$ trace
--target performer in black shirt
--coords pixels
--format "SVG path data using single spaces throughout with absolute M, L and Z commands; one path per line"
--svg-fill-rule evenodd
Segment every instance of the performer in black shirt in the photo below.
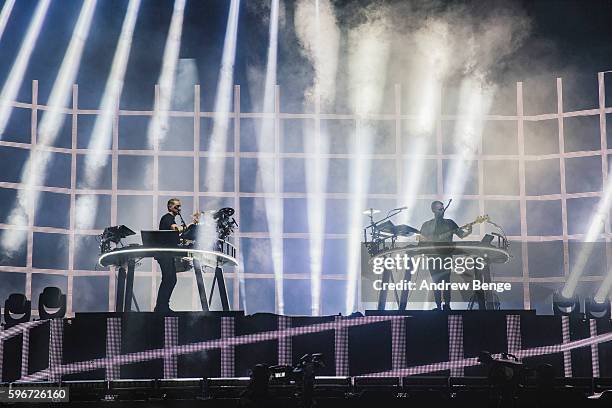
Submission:
M 177 282 L 175 262 L 172 256 L 155 257 L 160 266 L 162 274 L 162 278 L 158 292 L 156 305 L 154 311 L 162 313 L 172 312 L 169 306 L 170 296 Z M 184 231 L 188 226 L 183 224 L 180 226 L 176 224 L 175 217 L 180 214 L 181 208 L 181 204 L 180 200 L 176 198 L 172 198 L 167 203 L 168 213 L 161 217 L 159 225 L 159 230 L 174 230 L 180 233 Z M 193 223 L 198 222 L 195 214 Z
M 461 238 L 463 238 L 471 234 L 472 230 L 471 226 L 464 229 L 460 228 L 452 219 L 444 219 L 445 208 L 443 203 L 439 201 L 433 201 L 431 205 L 431 209 L 434 214 L 434 218 L 424 223 L 420 230 L 420 242 L 452 242 L 454 234 Z M 450 281 L 450 269 L 440 268 L 430 268 L 432 280 L 437 283 Z M 450 310 L 451 295 L 450 290 L 443 291 L 444 303 L 444 310 Z M 437 290 L 433 292 L 438 311 L 442 309 L 442 295 L 441 291 Z

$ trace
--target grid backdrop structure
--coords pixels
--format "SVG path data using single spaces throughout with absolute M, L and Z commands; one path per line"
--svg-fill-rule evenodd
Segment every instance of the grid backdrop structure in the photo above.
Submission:
M 232 307 L 250 312 L 275 311 L 274 273 L 271 268 L 263 191 L 256 175 L 257 160 L 272 160 L 279 189 L 273 194 L 282 197 L 285 215 L 283 235 L 284 263 L 283 276 L 287 314 L 310 314 L 310 272 L 308 268 L 308 222 L 295 214 L 306 214 L 308 196 L 304 181 L 305 161 L 313 155 L 304 150 L 305 129 L 327 129 L 330 140 L 325 226 L 321 302 L 323 315 L 344 312 L 347 274 L 348 210 L 352 196 L 349 190 L 350 162 L 359 156 L 351 147 L 358 123 L 367 122 L 375 126 L 377 143 L 368 158 L 372 160 L 372 177 L 391 181 L 370 187 L 367 198 L 368 207 L 394 208 L 404 201 L 405 165 L 412 157 L 407 123 L 416 116 L 403 113 L 400 85 L 394 87 L 394 113 L 361 115 L 322 113 L 317 106 L 312 113 L 281 113 L 282 90 L 276 87 L 275 113 L 241 112 L 240 86 L 235 85 L 226 156 L 226 176 L 222 191 L 208 191 L 204 182 L 213 112 L 200 112 L 200 85 L 194 85 L 193 111 L 170 111 L 170 134 L 190 135 L 168 139 L 159 148 L 147 146 L 146 128 L 153 111 L 117 110 L 113 120 L 112 148 L 105 153 L 111 158 L 95 190 L 80 187 L 89 134 L 98 111 L 78 108 L 79 87 L 73 86 L 72 107 L 64 109 L 65 119 L 63 131 L 54 146 L 37 146 L 37 125 L 47 107 L 38 103 L 38 81 L 33 81 L 31 102 L 12 102 L 13 113 L 0 145 L 0 159 L 5 163 L 0 178 L 0 228 L 6 233 L 27 234 L 27 244 L 15 257 L 0 259 L 1 300 L 11 292 L 24 292 L 36 308 L 38 295 L 46 285 L 58 286 L 69 294 L 67 312 L 114 310 L 115 273 L 96 266 L 98 246 L 95 238 L 106 225 L 125 224 L 135 230 L 155 228 L 170 196 L 183 198 L 185 209 L 212 209 L 229 206 L 236 209 L 239 226 L 235 243 L 242 261 L 239 269 L 225 271 Z M 581 239 L 607 180 L 609 153 L 605 117 L 612 112 L 605 102 L 605 73 L 598 73 L 599 105 L 591 109 L 568 112 L 563 111 L 563 81 L 557 78 L 557 112 L 525 116 L 523 109 L 523 83 L 516 83 L 516 115 L 488 115 L 463 200 L 465 204 L 452 216 L 461 221 L 486 212 L 507 229 L 514 256 L 512 263 L 493 269 L 494 280 L 512 282 L 513 290 L 502 298 L 502 307 L 547 309 L 551 292 L 562 285 L 571 271 L 572 241 Z M 44 186 L 40 186 L 43 211 L 33 215 L 34 206 L 30 204 L 27 227 L 13 225 L 7 215 L 21 185 L 20 170 L 34 147 L 52 155 L 52 166 Z M 433 199 L 447 198 L 443 190 L 447 165 L 456 156 L 452 146 L 452 125 L 458 116 L 443 114 L 439 108 L 433 149 L 423 156 L 426 174 L 435 181 L 414 194 L 423 209 Z M 161 274 L 156 263 L 148 261 L 136 270 L 135 293 L 141 310 L 152 310 Z M 100 199 L 94 230 L 79 229 L 74 207 L 78 196 L 94 194 Z M 258 119 L 273 117 L 276 122 L 274 144 L 257 152 L 256 133 Z M 607 272 L 605 254 L 598 267 L 592 268 L 580 278 L 579 288 L 594 292 Z M 191 292 L 191 299 L 179 299 L 182 308 L 198 308 L 197 289 L 192 275 L 180 276 L 178 286 Z M 491 182 L 487 174 L 507 174 L 507 183 Z M 604 240 L 610 241 L 610 224 L 605 224 Z M 422 211 L 417 215 L 423 222 L 429 214 Z M 178 170 L 184 177 L 167 176 Z M 490 143 L 497 138 L 503 138 L 503 143 Z

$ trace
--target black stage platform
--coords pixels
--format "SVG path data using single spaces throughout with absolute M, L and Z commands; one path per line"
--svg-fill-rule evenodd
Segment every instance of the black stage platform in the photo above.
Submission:
M 593 320 L 564 316 L 539 316 L 531 311 L 459 311 L 455 312 L 409 311 L 405 315 L 377 316 L 375 312 L 362 316 L 293 317 L 264 314 L 245 316 L 239 312 L 183 312 L 164 317 L 153 313 L 103 313 L 77 314 L 76 318 L 29 322 L 0 331 L 0 345 L 2 382 L 61 382 L 75 388 L 71 395 L 76 398 L 80 391 L 94 399 L 106 396 L 112 400 L 121 400 L 118 390 L 132 399 L 134 395 L 172 399 L 173 392 L 165 388 L 185 389 L 178 393 L 196 399 L 216 397 L 236 398 L 244 388 L 251 368 L 257 364 L 276 365 L 293 365 L 306 353 L 323 353 L 325 366 L 317 372 L 317 392 L 332 392 L 331 398 L 347 399 L 356 393 L 363 398 L 363 390 L 382 390 L 386 396 L 402 399 L 406 388 L 411 390 L 435 388 L 447 398 L 462 390 L 487 389 L 489 371 L 478 363 L 477 356 L 483 349 L 493 353 L 507 352 L 518 356 L 527 368 L 534 369 L 545 363 L 550 365 L 558 386 L 573 385 L 573 390 L 584 396 L 611 388 L 612 366 L 612 325 L 610 320 Z M 291 386 L 278 385 L 280 392 L 291 392 Z
M 503 387 L 495 385 L 486 377 L 443 377 L 412 376 L 403 378 L 335 377 L 316 377 L 313 395 L 316 407 L 437 407 L 607 407 L 612 406 L 612 379 L 557 379 L 545 387 L 531 380 L 508 393 Z M 59 403 L 37 404 L 33 406 L 111 407 L 304 407 L 299 384 L 285 384 L 272 380 L 268 388 L 268 396 L 265 400 L 249 404 L 245 396 L 249 381 L 245 378 L 210 379 L 138 380 L 113 380 L 69 381 L 54 383 L 36 383 L 39 388 L 65 386 L 69 391 L 69 403 Z M 14 383 L 12 389 L 18 389 L 35 383 Z M 23 402 L 14 406 L 26 406 Z

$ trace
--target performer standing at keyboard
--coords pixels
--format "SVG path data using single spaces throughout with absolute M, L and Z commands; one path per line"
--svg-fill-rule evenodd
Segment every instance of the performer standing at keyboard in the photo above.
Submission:
M 173 290 L 177 282 L 175 262 L 173 256 L 161 256 L 155 258 L 160 266 L 162 274 L 162 278 L 158 292 L 156 305 L 154 311 L 161 313 L 165 313 L 173 311 L 169 307 L 169 301 Z M 192 224 L 186 225 L 181 216 L 181 226 L 178 225 L 175 218 L 180 215 L 181 209 L 181 203 L 179 199 L 175 198 L 171 198 L 167 203 L 168 212 L 160 218 L 159 230 L 173 230 L 182 233 Z M 192 223 L 197 223 L 196 214 Z
M 471 226 L 464 229 L 458 227 L 455 221 L 451 219 L 444 218 L 445 208 L 443 203 L 439 201 L 433 201 L 431 204 L 431 209 L 434 214 L 434 218 L 424 223 L 420 230 L 420 242 L 452 242 L 454 234 L 461 238 L 463 238 L 471 234 L 472 230 Z M 442 261 L 442 268 L 431 268 L 430 273 L 433 281 L 437 283 L 450 281 L 450 269 L 445 269 Z M 443 297 L 441 291 L 437 290 L 434 293 L 435 302 L 437 306 L 436 310 L 442 310 L 442 297 L 444 298 L 444 310 L 450 310 L 451 294 L 450 290 L 444 290 Z

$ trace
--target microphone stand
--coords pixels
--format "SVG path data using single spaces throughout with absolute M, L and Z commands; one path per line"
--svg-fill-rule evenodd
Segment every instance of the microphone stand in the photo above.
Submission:
M 184 233 L 187 228 L 187 226 L 180 212 L 179 211 L 178 215 L 180 218 L 183 230 Z
M 383 222 L 389 219 L 402 212 L 403 209 L 392 209 L 394 210 L 390 210 L 386 217 L 373 223 L 368 227 L 365 227 L 367 228 L 365 229 L 374 227 Z

